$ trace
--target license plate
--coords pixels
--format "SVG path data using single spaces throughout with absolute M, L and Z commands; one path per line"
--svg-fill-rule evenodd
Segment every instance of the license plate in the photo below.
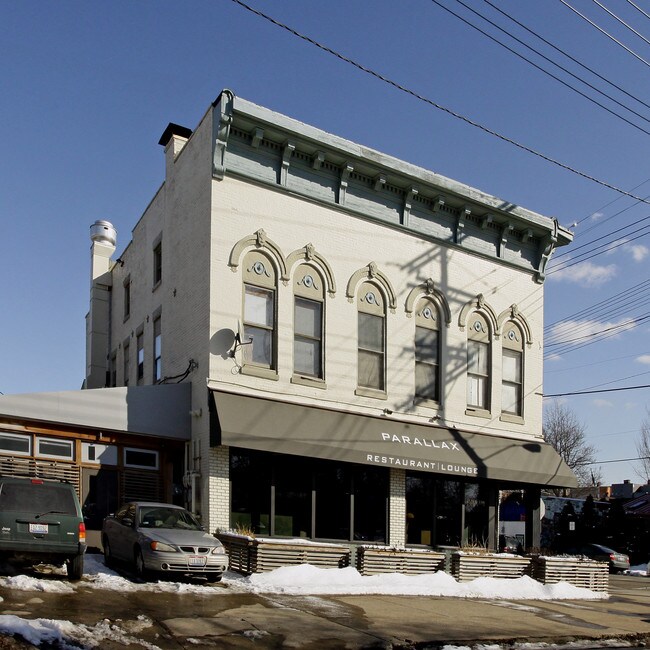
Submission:
M 48 534 L 48 524 L 34 523 L 29 523 L 29 532 L 35 534 Z
M 188 566 L 195 567 L 200 567 L 205 566 L 207 562 L 207 558 L 204 556 L 188 556 Z

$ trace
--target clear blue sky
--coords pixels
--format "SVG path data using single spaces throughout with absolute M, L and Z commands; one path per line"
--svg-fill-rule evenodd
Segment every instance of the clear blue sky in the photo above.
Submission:
M 170 120 L 193 129 L 222 88 L 292 117 L 437 172 L 556 219 L 566 227 L 576 222 L 575 256 L 579 246 L 619 228 L 631 241 L 548 277 L 546 284 L 546 323 L 553 324 L 650 278 L 650 241 L 641 224 L 627 226 L 650 215 L 650 205 L 638 203 L 521 150 L 401 92 L 280 29 L 228 0 L 184 2 L 154 1 L 96 3 L 64 0 L 56 3 L 0 1 L 0 264 L 3 313 L 0 319 L 0 390 L 4 394 L 78 389 L 84 377 L 85 322 L 89 293 L 89 226 L 97 219 L 109 219 L 118 229 L 118 249 L 128 243 L 131 229 L 164 178 L 164 157 L 157 140 Z M 583 172 L 628 191 L 649 180 L 650 135 L 613 116 L 510 53 L 429 0 L 375 1 L 250 0 L 254 7 L 435 102 Z M 469 5 L 641 114 L 636 116 L 585 87 L 477 18 L 455 0 L 439 1 L 650 132 L 650 64 L 650 45 L 609 16 L 591 0 L 570 0 L 572 5 L 626 44 L 643 61 L 622 49 L 558 1 L 494 0 L 498 7 L 637 98 L 620 93 L 537 40 L 481 0 L 466 0 Z M 650 320 L 579 349 L 563 352 L 559 345 L 546 367 L 544 393 L 555 394 L 600 387 L 612 388 L 650 383 Z M 631 458 L 650 393 L 644 389 L 563 398 L 583 423 L 600 460 Z M 639 287 L 627 302 L 605 302 L 548 342 L 588 336 L 650 312 Z M 603 1 L 650 41 L 650 20 L 626 1 Z M 631 462 L 601 465 L 607 482 L 635 479 Z M 650 181 L 634 192 L 650 195 Z

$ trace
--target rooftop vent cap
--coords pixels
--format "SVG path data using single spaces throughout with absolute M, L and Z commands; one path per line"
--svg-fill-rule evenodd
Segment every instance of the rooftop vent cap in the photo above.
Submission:
M 97 220 L 90 228 L 90 236 L 93 243 L 101 243 L 113 246 L 116 246 L 117 231 L 110 222 L 103 220 Z

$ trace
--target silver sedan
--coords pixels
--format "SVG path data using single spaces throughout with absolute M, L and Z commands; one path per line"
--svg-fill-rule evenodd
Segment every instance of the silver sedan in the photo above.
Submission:
M 170 504 L 151 502 L 131 502 L 126 504 L 115 513 L 105 518 L 102 527 L 102 542 L 105 562 L 108 567 L 117 559 L 134 565 L 137 576 L 144 580 L 155 573 L 171 573 L 203 576 L 210 582 L 220 581 L 228 565 L 228 558 L 220 541 L 205 531 L 194 516 L 184 508 Z

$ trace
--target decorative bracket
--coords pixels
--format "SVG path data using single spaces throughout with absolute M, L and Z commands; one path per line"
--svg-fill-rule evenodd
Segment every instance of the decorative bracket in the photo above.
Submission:
M 280 185 L 287 187 L 288 172 L 290 165 L 290 160 L 292 155 L 296 148 L 295 144 L 292 142 L 287 140 L 284 145 L 282 157 L 282 162 L 280 172 Z
M 455 235 L 455 243 L 461 245 L 462 245 L 462 241 L 464 229 L 466 223 L 466 219 L 471 215 L 471 209 L 467 206 L 463 206 L 459 211 Z
M 339 205 L 345 205 L 345 202 L 349 178 L 354 169 L 353 165 L 349 163 L 345 163 L 341 169 L 340 178 L 338 201 Z
M 313 169 L 321 169 L 325 160 L 325 153 L 322 151 L 316 151 L 312 157 L 312 165 L 311 165 Z
M 264 134 L 263 129 L 256 127 L 251 133 L 251 147 L 258 148 L 263 138 Z
M 402 218 L 402 225 L 408 225 L 409 221 L 410 213 L 412 207 L 412 203 L 415 196 L 417 196 L 419 192 L 418 189 L 412 186 L 406 191 L 405 197 Z
M 503 258 L 505 257 L 506 248 L 509 236 L 513 232 L 514 226 L 510 223 L 506 223 L 503 227 L 501 234 L 501 238 L 499 244 L 498 257 Z

